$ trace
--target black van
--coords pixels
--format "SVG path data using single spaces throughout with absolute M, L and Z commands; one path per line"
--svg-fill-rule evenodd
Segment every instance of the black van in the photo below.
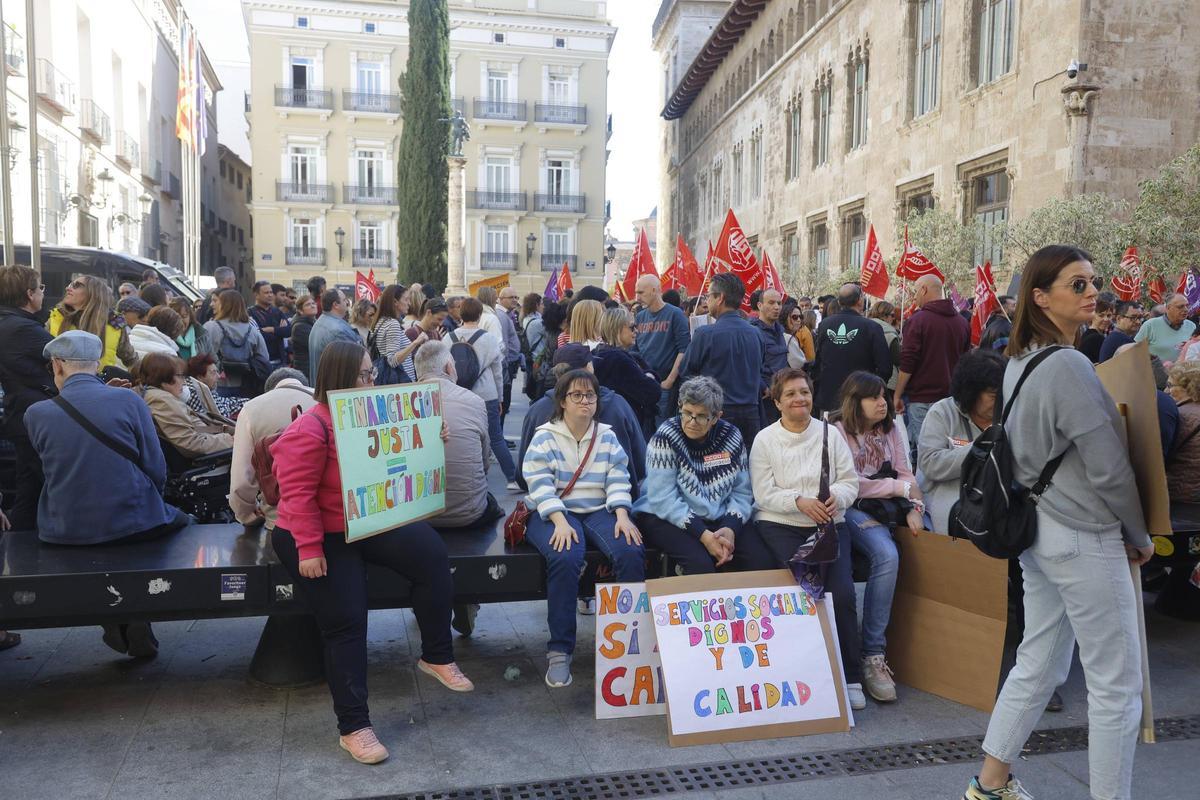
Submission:
M 184 297 L 193 303 L 204 295 L 191 284 L 180 271 L 169 265 L 138 256 L 95 248 L 43 246 L 40 251 L 40 274 L 46 287 L 41 317 L 45 318 L 51 309 L 61 301 L 70 282 L 79 275 L 90 275 L 102 278 L 111 286 L 115 297 L 121 284 L 127 282 L 140 286 L 145 269 L 154 269 L 159 275 L 160 281 L 177 295 Z M 30 265 L 30 247 L 26 245 L 15 245 L 16 264 Z M 2 246 L 0 246 L 0 263 L 4 263 Z

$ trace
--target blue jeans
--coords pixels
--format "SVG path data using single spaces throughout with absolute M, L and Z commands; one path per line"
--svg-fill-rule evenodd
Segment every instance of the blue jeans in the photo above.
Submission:
M 933 403 L 906 403 L 906 423 L 911 453 L 916 454 L 921 428 L 929 410 Z
M 642 546 L 629 544 L 623 535 L 614 538 L 616 518 L 612 512 L 603 509 L 586 514 L 565 513 L 567 520 L 579 537 L 579 542 L 558 553 L 549 543 L 555 527 L 552 521 L 542 519 L 536 510 L 529 516 L 525 538 L 544 556 L 547 568 L 547 618 L 550 636 L 547 650 L 572 654 L 576 640 L 576 602 L 579 592 L 579 580 L 585 565 L 585 549 L 588 544 L 600 551 L 612 564 L 616 582 L 639 582 L 644 580 L 644 550 Z
M 870 561 L 870 571 L 865 591 L 862 620 L 861 652 L 863 657 L 884 654 L 886 644 L 885 635 L 889 620 L 897 580 L 899 556 L 891 531 L 871 518 L 867 513 L 855 508 L 848 508 L 845 513 L 845 522 L 850 538 L 853 550 L 865 554 Z
M 500 401 L 498 399 L 484 401 L 488 416 L 488 428 L 490 445 L 495 458 L 508 482 L 516 481 L 517 471 L 515 465 L 504 438 L 500 409 Z

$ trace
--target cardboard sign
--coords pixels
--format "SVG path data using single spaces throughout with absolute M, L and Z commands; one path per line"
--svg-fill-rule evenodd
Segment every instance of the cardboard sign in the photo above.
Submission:
M 990 713 L 996 697 L 1007 622 L 1007 562 L 984 555 L 967 540 L 954 540 L 940 533 L 920 532 L 914 537 L 906 528 L 896 532 L 895 541 L 900 552 L 900 566 L 887 637 L 887 658 L 898 682 Z
M 510 286 L 511 274 L 507 272 L 503 274 L 479 280 L 471 283 L 468 287 L 468 294 L 474 298 L 479 288 L 490 287 L 498 290 Z
M 597 584 L 596 605 L 595 707 L 596 719 L 660 715 L 666 713 L 661 664 L 649 599 L 644 583 Z
M 351 542 L 440 513 L 445 507 L 445 452 L 440 433 L 443 424 L 440 388 L 437 381 L 343 390 L 328 393 L 341 477 L 347 541 Z
M 815 602 L 799 588 L 789 570 L 674 577 L 646 582 L 665 677 L 670 745 L 676 746 L 850 731 L 848 707 L 831 621 L 824 604 Z

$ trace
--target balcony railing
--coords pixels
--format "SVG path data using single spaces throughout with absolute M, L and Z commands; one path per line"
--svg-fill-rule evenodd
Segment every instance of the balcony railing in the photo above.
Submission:
M 182 195 L 181 192 L 180 177 L 173 173 L 168 173 L 163 181 L 160 190 L 162 194 L 167 195 L 175 199 L 180 199 Z
M 21 35 L 10 28 L 5 32 L 5 66 L 9 75 L 17 76 L 23 74 L 25 59 L 25 51 Z
M 502 192 L 486 190 L 468 190 L 468 196 L 467 201 L 470 208 L 479 209 L 518 210 L 522 211 L 527 210 L 527 194 L 523 192 Z
M 37 93 L 39 97 L 65 114 L 72 114 L 77 103 L 75 85 L 47 59 L 39 58 L 37 62 L 36 72 Z
M 137 141 L 125 131 L 118 131 L 116 138 L 116 159 L 131 167 L 140 164 L 140 150 Z
M 374 248 L 364 249 L 354 248 L 352 256 L 352 265 L 356 267 L 390 267 L 392 263 L 392 250 L 387 250 Z
M 549 271 L 562 266 L 565 262 L 571 271 L 575 273 L 577 262 L 577 255 L 567 255 L 548 253 L 543 253 L 541 257 L 541 266 L 544 271 Z
M 583 125 L 587 124 L 587 105 L 559 105 L 535 103 L 535 122 Z
M 307 108 L 323 110 L 333 110 L 333 91 L 324 89 L 275 86 L 275 105 L 278 107 Z
M 525 121 L 527 117 L 526 101 L 504 101 L 476 98 L 474 102 L 474 117 L 478 119 L 486 119 L 516 121 Z
M 396 205 L 396 187 L 373 185 L 369 186 L 359 185 L 344 185 L 343 202 L 349 204 L 372 205 Z
M 324 265 L 326 261 L 326 249 L 313 247 L 301 246 L 303 247 L 285 247 L 285 263 L 288 265 Z
M 546 212 L 581 213 L 585 213 L 586 207 L 586 195 L 571 195 L 555 193 L 548 194 L 538 193 L 535 196 L 535 210 Z
M 517 265 L 517 255 L 513 253 L 487 252 L 480 252 L 480 261 L 481 269 L 490 270 L 515 270 Z
M 333 203 L 333 184 L 307 183 L 289 183 L 276 181 L 276 201 L 294 201 L 320 203 Z
M 81 104 L 80 125 L 81 131 L 103 144 L 108 144 L 111 140 L 111 123 L 109 115 L 104 111 L 91 98 L 84 98 Z
M 395 93 L 377 93 L 343 92 L 343 110 L 350 111 L 386 114 L 400 114 L 401 110 L 400 95 Z

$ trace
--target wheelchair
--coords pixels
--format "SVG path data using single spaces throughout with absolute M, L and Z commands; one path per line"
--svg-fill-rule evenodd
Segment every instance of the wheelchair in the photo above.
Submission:
M 228 504 L 228 496 L 230 489 L 232 450 L 228 449 L 195 458 L 189 458 L 160 436 L 160 443 L 166 460 L 168 476 L 164 488 L 164 501 L 191 515 L 199 523 L 227 523 L 236 520 Z

